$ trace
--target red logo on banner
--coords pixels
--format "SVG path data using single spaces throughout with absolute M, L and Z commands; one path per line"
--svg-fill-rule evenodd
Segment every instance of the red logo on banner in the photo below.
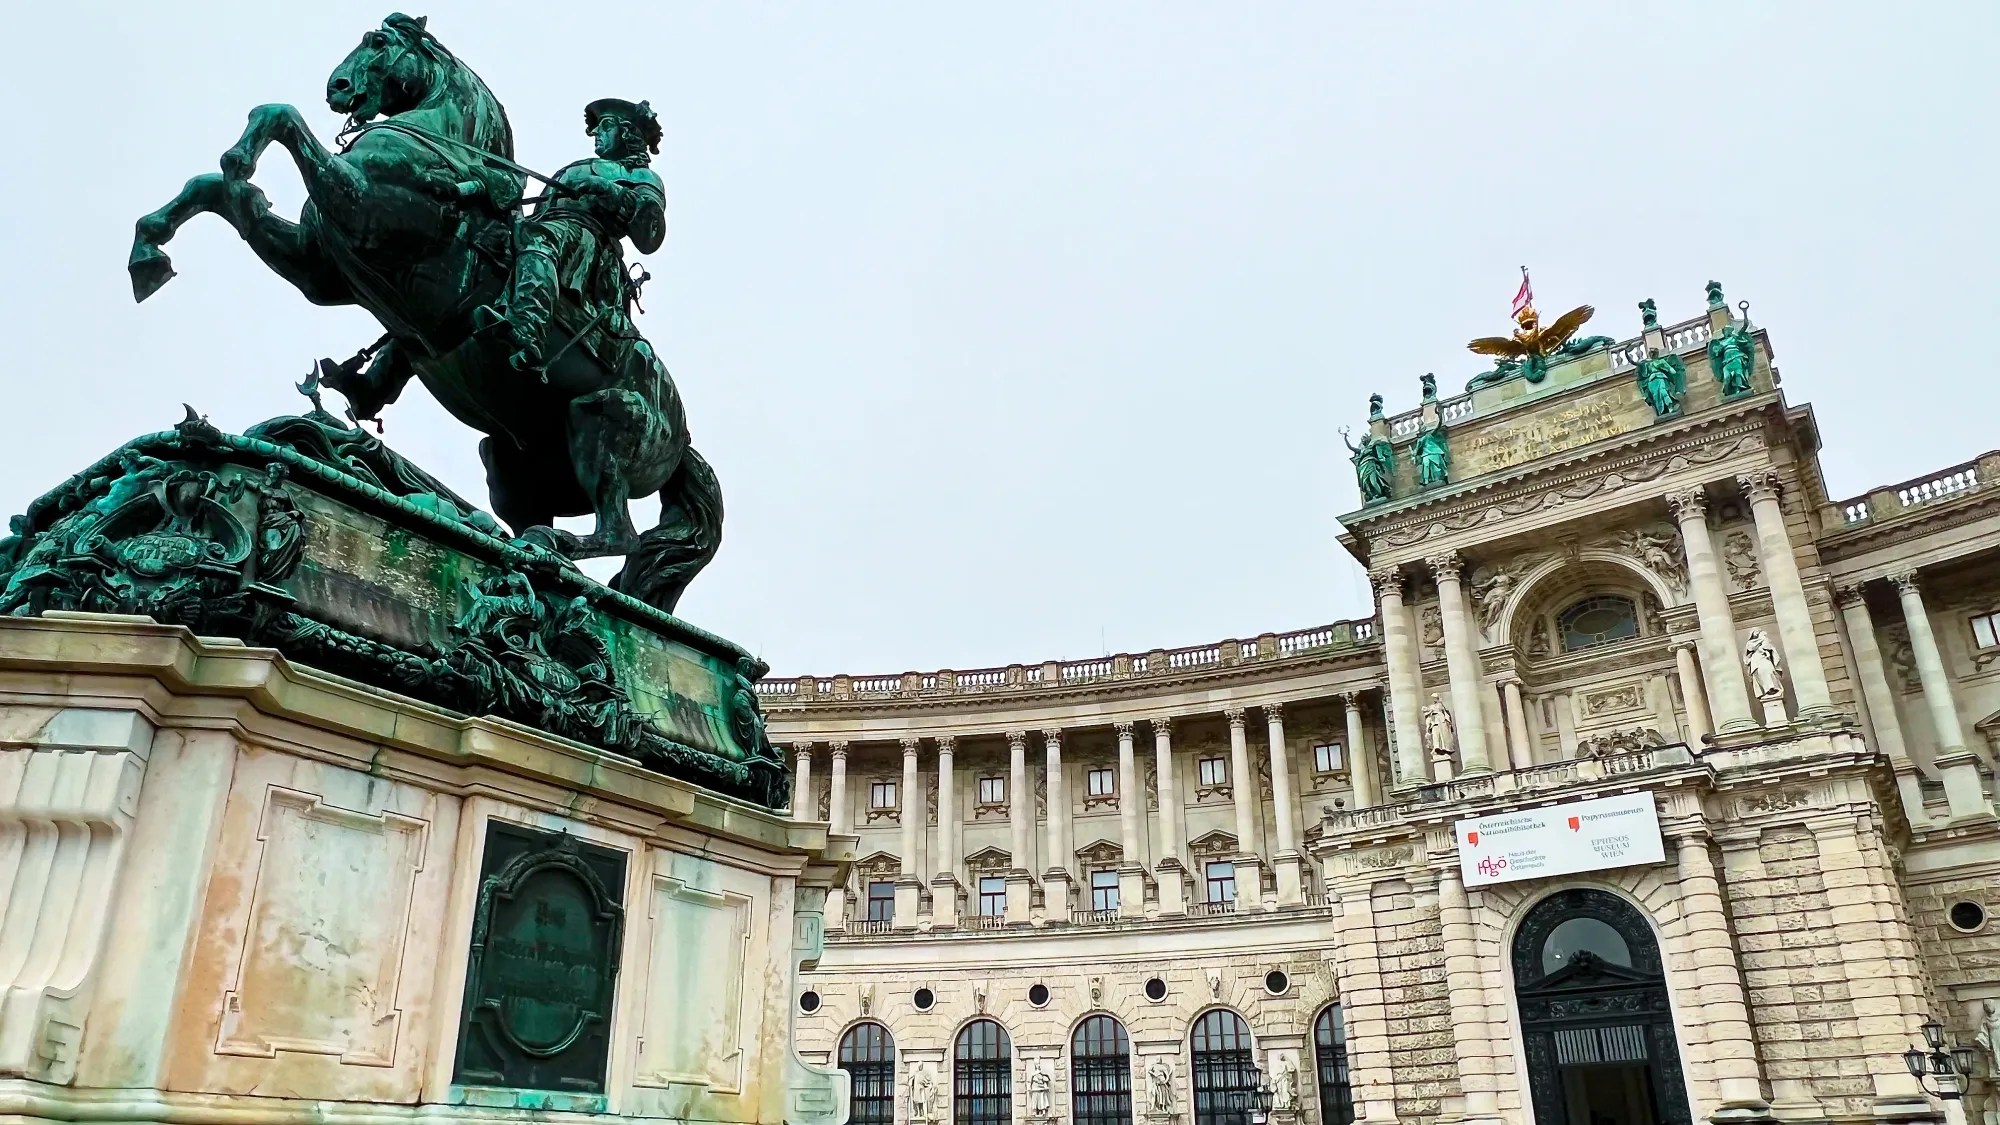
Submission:
M 1467 834 L 1467 840 L 1468 844 L 1476 846 L 1478 844 L 1479 834 L 1477 831 L 1469 831 Z
M 1580 819 L 1575 816 L 1567 817 L 1568 826 L 1571 831 L 1580 831 Z

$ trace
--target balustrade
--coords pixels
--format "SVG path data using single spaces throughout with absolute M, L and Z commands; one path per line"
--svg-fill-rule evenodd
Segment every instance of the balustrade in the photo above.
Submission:
M 1412 797 L 1402 801 L 1354 810 L 1323 809 L 1323 832 L 1344 832 L 1394 824 L 1411 817 L 1434 816 L 1439 805 L 1481 800 L 1503 795 L 1561 789 L 1608 779 L 1687 767 L 1696 762 L 1685 744 L 1676 743 L 1599 757 L 1578 758 L 1502 772 L 1465 777 L 1420 787 Z M 1713 767 L 1716 758 L 1712 752 L 1706 761 Z
M 1866 494 L 1832 503 L 1844 525 L 1853 525 L 1891 516 L 1900 511 L 1950 500 L 1984 488 L 1988 484 L 1981 476 L 1981 464 L 1995 458 L 1993 453 L 1984 457 L 1949 467 L 1906 482 L 1875 489 Z

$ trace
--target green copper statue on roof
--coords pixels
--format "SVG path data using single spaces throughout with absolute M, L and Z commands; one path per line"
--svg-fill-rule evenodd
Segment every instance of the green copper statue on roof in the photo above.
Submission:
M 381 322 L 386 334 L 345 362 L 321 361 L 319 382 L 344 394 L 356 419 L 374 419 L 414 376 L 459 420 L 487 435 L 481 446 L 493 508 L 517 536 L 571 558 L 626 556 L 612 587 L 667 611 L 719 547 L 723 505 L 715 475 L 690 445 L 684 409 L 671 376 L 631 319 L 645 275 L 626 266 L 622 241 L 650 254 L 665 238 L 665 195 L 660 179 L 646 166 L 662 135 L 649 104 L 601 98 L 584 111 L 597 154 L 546 178 L 513 162 L 514 137 L 504 109 L 482 80 L 416 18 L 394 13 L 365 35 L 327 80 L 326 105 L 347 119 L 334 150 L 321 143 L 292 105 L 254 108 L 241 139 L 220 157 L 221 172 L 195 176 L 169 204 L 139 220 L 128 266 L 136 299 L 145 300 L 175 274 L 162 246 L 193 216 L 210 212 L 230 223 L 262 261 L 316 304 L 363 306 Z M 296 224 L 277 215 L 251 177 L 273 143 L 290 153 L 305 183 L 308 199 Z M 663 504 L 660 525 L 642 534 L 631 523 L 627 501 L 656 493 Z M 553 528 L 556 516 L 595 514 L 595 530 L 581 538 Z M 522 198 L 530 178 L 539 182 L 540 194 Z

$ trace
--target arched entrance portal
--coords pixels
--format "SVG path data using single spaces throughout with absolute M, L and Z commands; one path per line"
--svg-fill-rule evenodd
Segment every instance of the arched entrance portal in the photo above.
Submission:
M 1579 888 L 1558 892 L 1533 907 L 1514 938 L 1512 961 L 1536 1125 L 1690 1125 L 1690 1114 L 1657 942 L 1645 918 L 1627 900 L 1603 891 Z

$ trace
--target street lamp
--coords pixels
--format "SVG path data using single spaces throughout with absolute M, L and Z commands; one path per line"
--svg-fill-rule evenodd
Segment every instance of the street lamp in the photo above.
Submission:
M 1945 1049 L 1944 1027 L 1933 1019 L 1925 1022 L 1920 1029 L 1929 1051 L 1914 1046 L 1903 1054 L 1907 1070 L 1927 1093 L 1948 1101 L 1962 1100 L 1971 1080 L 1976 1059 L 1973 1047 L 1958 1045 Z M 1926 1078 L 1935 1078 L 1939 1088 L 1933 1089 Z
M 1265 1125 L 1273 1098 L 1273 1092 L 1267 1081 L 1263 1069 L 1253 1064 L 1249 1071 L 1254 1083 L 1248 1088 L 1237 1088 L 1231 1092 L 1231 1107 L 1239 1118 L 1247 1121 L 1252 1125 Z

